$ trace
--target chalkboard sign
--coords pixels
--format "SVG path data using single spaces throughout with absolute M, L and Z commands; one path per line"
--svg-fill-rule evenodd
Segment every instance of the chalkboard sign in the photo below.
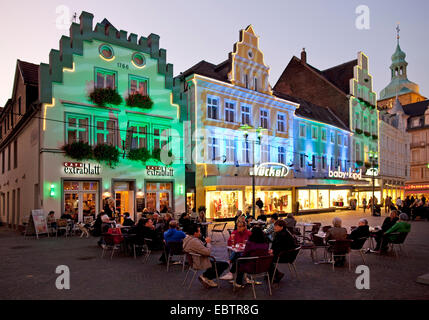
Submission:
M 136 200 L 137 210 L 135 211 L 139 212 L 143 212 L 143 211 L 145 207 L 144 198 L 137 198 Z
M 25 237 L 31 235 L 35 235 L 38 240 L 40 234 L 46 234 L 49 236 L 46 217 L 45 218 L 43 210 L 39 209 L 37 210 L 32 210 L 26 229 L 25 233 Z

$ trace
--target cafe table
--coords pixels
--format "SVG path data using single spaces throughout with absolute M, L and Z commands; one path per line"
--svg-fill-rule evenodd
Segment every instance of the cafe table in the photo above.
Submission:
M 307 230 L 305 229 L 310 228 L 310 232 L 311 230 L 311 229 L 315 224 L 313 223 L 299 222 L 295 225 L 298 227 L 302 227 L 302 229 L 303 243 L 301 244 L 306 244 L 306 238 L 305 240 Z
M 327 254 L 327 248 L 329 247 L 325 247 L 324 250 L 324 259 L 316 262 L 313 264 L 331 264 L 332 262 L 331 260 L 327 259 L 326 252 Z M 324 242 L 322 243 L 326 243 L 326 233 L 322 231 L 317 232 L 319 233 L 314 234 L 314 236 L 319 238 Z

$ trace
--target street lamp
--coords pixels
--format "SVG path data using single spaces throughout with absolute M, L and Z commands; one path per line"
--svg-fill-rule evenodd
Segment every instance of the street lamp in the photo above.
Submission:
M 378 164 L 378 153 L 373 151 L 370 151 L 369 154 L 369 159 L 371 163 L 372 171 L 372 194 L 373 192 L 372 199 L 372 206 L 371 211 L 373 217 L 375 214 L 374 208 L 375 198 L 375 164 Z
M 256 184 L 255 179 L 256 175 L 255 168 L 255 140 L 252 140 L 252 165 L 253 169 L 252 180 L 252 210 L 253 214 L 252 214 L 256 219 L 256 202 L 255 198 L 256 194 L 255 185 Z M 257 129 L 252 129 L 254 128 L 247 124 L 242 126 L 238 129 L 243 130 L 245 139 L 246 147 L 246 160 L 247 162 L 248 141 L 249 131 L 253 130 L 256 131 L 257 135 L 258 143 L 260 145 L 263 134 L 263 132 L 267 130 L 259 126 Z

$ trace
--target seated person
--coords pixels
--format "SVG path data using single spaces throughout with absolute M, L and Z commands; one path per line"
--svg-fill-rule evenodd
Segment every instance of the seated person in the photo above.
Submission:
M 169 251 L 168 246 L 169 242 L 178 242 L 183 241 L 183 240 L 186 236 L 186 234 L 182 231 L 178 230 L 178 225 L 176 221 L 170 221 L 169 226 L 169 230 L 165 232 L 164 233 L 165 250 L 162 254 L 159 260 L 160 260 L 161 264 L 166 262 L 166 258 L 165 253 L 167 253 L 167 255 Z
M 376 246 L 374 250 L 369 250 L 372 252 L 378 252 L 380 249 L 383 236 L 385 232 L 395 225 L 398 220 L 399 220 L 398 215 L 398 211 L 396 210 L 392 210 L 389 217 L 386 217 L 382 225 L 381 230 L 375 233 Z
M 252 223 L 254 220 L 254 216 L 250 215 L 249 215 L 246 220 L 247 224 L 247 228 L 250 229 L 252 228 Z
M 124 216 L 123 226 L 127 227 L 131 227 L 135 225 L 135 223 L 130 217 L 130 215 L 127 211 L 126 213 L 125 211 Z
M 179 224 L 182 228 L 182 229 L 186 234 L 189 227 L 192 223 L 189 214 L 186 212 L 184 212 L 179 219 Z
M 332 222 L 333 226 L 332 228 L 331 228 L 327 231 L 325 239 L 326 243 L 329 243 L 330 240 L 347 240 L 347 229 L 342 227 L 342 221 L 339 217 L 335 217 Z M 335 266 L 343 266 L 345 262 L 345 257 L 341 256 L 337 257 L 335 257 Z M 328 251 L 332 252 L 332 246 L 330 246 L 329 248 L 328 246 Z
M 296 226 L 297 221 L 296 220 L 294 217 L 293 213 L 288 213 L 286 219 L 283 220 L 286 222 L 286 227 L 289 228 L 295 228 Z
M 130 233 L 135 233 L 136 235 L 134 240 L 136 244 L 141 245 L 145 243 L 145 239 L 150 239 L 147 244 L 151 250 L 156 250 L 160 248 L 162 244 L 155 231 L 155 228 L 151 219 L 143 218 L 138 221 L 136 228 L 135 226 L 132 231 L 131 229 Z
M 162 219 L 163 219 L 163 231 L 165 232 L 169 230 L 169 225 L 171 221 L 174 221 L 171 214 L 170 213 L 166 213 Z
M 269 245 L 263 231 L 260 227 L 253 227 L 249 239 L 246 244 L 244 251 L 241 255 L 241 257 L 254 257 L 265 256 L 269 255 Z M 243 279 L 246 268 L 246 262 L 240 264 L 240 271 L 236 270 L 238 264 L 234 263 L 231 268 L 231 273 L 236 273 L 237 271 L 236 281 L 233 286 L 241 288 L 243 286 Z
M 260 214 L 257 218 L 257 220 L 266 222 L 267 221 L 267 217 L 262 209 L 261 211 L 260 209 Z
M 192 256 L 194 267 L 198 269 L 207 269 L 199 278 L 200 282 L 207 287 L 214 288 L 218 286 L 218 284 L 212 280 L 216 278 L 215 266 L 214 261 L 210 260 L 211 250 L 211 240 L 208 236 L 205 240 L 206 240 L 207 248 L 200 239 L 201 236 L 200 229 L 197 225 L 193 224 L 188 227 L 188 234 L 183 241 L 183 248 L 185 252 L 190 253 L 201 255 L 201 257 Z M 224 261 L 217 261 L 216 266 L 219 276 L 228 268 L 228 263 Z
M 381 250 L 383 251 L 387 251 L 388 246 L 388 242 L 389 243 L 396 240 L 397 236 L 398 235 L 391 235 L 394 233 L 409 233 L 411 229 L 411 225 L 407 222 L 405 221 L 408 221 L 408 215 L 402 212 L 399 216 L 399 221 L 398 221 L 388 230 L 384 233 L 382 240 Z
M 235 226 L 234 230 L 237 230 L 237 226 L 239 222 L 243 222 L 246 226 L 247 228 L 247 223 L 246 219 L 244 215 L 240 215 L 242 216 L 238 217 L 237 221 L 235 222 Z
M 237 224 L 238 220 L 242 215 L 243 217 L 243 214 L 241 210 L 238 210 L 236 216 L 234 218 L 234 230 L 238 229 L 237 228 Z
M 199 222 L 197 223 L 203 223 L 207 222 L 206 217 L 206 212 L 203 210 L 201 210 L 198 215 L 197 221 Z M 206 225 L 200 225 L 202 236 L 205 238 L 207 236 L 208 226 Z
M 286 223 L 284 220 L 279 220 L 274 223 L 274 235 L 272 244 L 270 252 L 274 255 L 273 263 L 270 268 L 269 274 L 272 279 L 275 268 L 275 264 L 277 261 L 278 257 L 281 252 L 292 250 L 298 247 L 297 242 L 293 235 L 287 230 Z M 274 277 L 273 283 L 279 283 L 284 276 L 284 273 L 280 273 L 278 269 Z
M 54 211 L 50 211 L 47 217 L 47 221 L 48 227 L 49 227 L 56 231 L 57 227 L 57 225 L 56 220 L 54 214 L 55 216 L 55 212 Z
M 61 219 L 71 220 L 73 219 L 72 215 L 68 212 L 67 211 L 61 215 Z
M 368 238 L 370 234 L 369 229 L 368 222 L 367 220 L 362 218 L 363 219 L 360 219 L 358 223 L 358 227 L 353 230 L 347 237 L 349 239 L 354 241 L 360 238 Z
M 264 231 L 265 235 L 266 235 L 270 242 L 272 242 L 273 238 L 274 230 L 274 225 L 277 220 L 278 222 L 278 214 L 273 214 L 270 219 L 270 221 L 268 225 Z

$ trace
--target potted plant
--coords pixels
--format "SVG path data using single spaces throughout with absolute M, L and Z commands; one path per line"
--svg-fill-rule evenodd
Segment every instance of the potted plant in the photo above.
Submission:
M 126 99 L 126 104 L 127 106 L 143 108 L 144 109 L 149 109 L 153 106 L 153 102 L 149 96 L 140 94 L 141 93 L 131 93 Z
M 122 103 L 122 97 L 118 94 L 116 90 L 111 88 L 96 88 L 90 93 L 89 97 L 90 101 L 100 106 L 104 106 L 107 104 L 114 105 L 118 105 Z
M 365 131 L 364 134 L 365 136 L 370 137 L 371 136 L 370 132 Z
M 88 159 L 92 159 L 93 155 L 92 149 L 90 145 L 88 143 L 82 142 L 72 142 L 74 143 L 67 144 L 62 147 L 62 150 L 65 152 L 66 156 L 79 161 Z
M 145 163 L 151 158 L 151 154 L 148 150 L 147 148 L 143 147 L 141 148 L 135 149 L 131 149 L 128 153 L 127 158 L 131 160 L 138 161 Z
M 362 134 L 363 132 L 364 131 L 358 128 L 356 128 L 355 131 L 357 134 Z
M 374 135 L 376 134 L 372 135 L 372 137 L 375 141 L 376 140 L 378 139 L 378 135 Z
M 98 144 L 93 150 L 93 156 L 96 161 L 106 163 L 110 168 L 114 168 L 119 162 L 119 150 L 114 146 L 106 144 Z

